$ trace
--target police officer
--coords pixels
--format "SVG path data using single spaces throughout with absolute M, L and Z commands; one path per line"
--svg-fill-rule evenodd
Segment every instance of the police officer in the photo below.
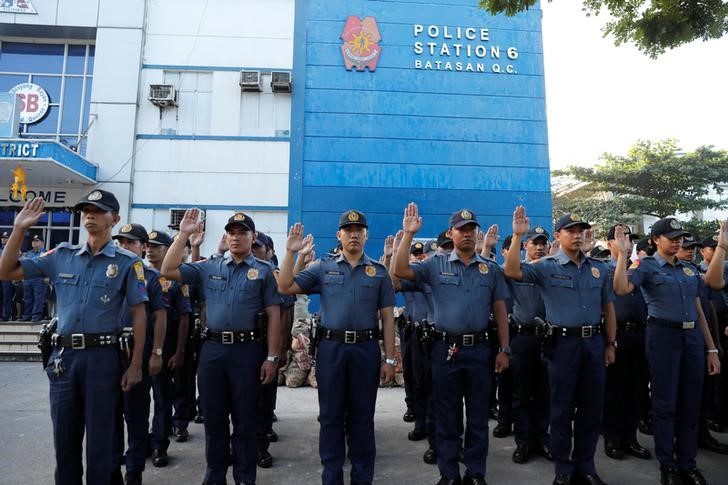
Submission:
M 120 331 L 119 314 L 125 300 L 133 316 L 133 328 L 140 336 L 140 345 L 144 345 L 146 286 L 141 260 L 130 252 L 117 248 L 111 239 L 112 227 L 119 222 L 119 204 L 113 193 L 95 189 L 74 207 L 81 212 L 81 223 L 89 234 L 85 245 L 59 244 L 54 250 L 37 258 L 18 261 L 19 250 L 26 231 L 36 223 L 44 213 L 44 199 L 38 198 L 28 201 L 16 217 L 13 230 L 0 260 L 0 280 L 20 280 L 26 278 L 48 277 L 56 287 L 58 307 L 58 332 L 47 369 L 50 385 L 50 403 L 56 459 L 55 484 L 60 485 L 77 485 L 83 481 L 82 442 L 86 440 L 86 483 L 90 485 L 106 485 L 110 482 L 112 435 L 120 381 L 122 390 L 129 390 L 141 380 L 142 355 L 135 353 L 127 371 L 122 375 L 120 371 L 118 337 Z
M 711 375 L 720 372 L 720 363 L 703 312 L 699 297 L 702 280 L 694 268 L 675 257 L 686 233 L 677 219 L 669 217 L 656 221 L 651 228 L 650 239 L 656 250 L 654 255 L 641 258 L 626 269 L 630 244 L 621 227 L 615 228 L 615 239 L 621 248 L 614 274 L 614 290 L 619 295 L 627 295 L 636 288 L 641 289 L 648 307 L 648 324 L 646 332 L 646 350 L 651 374 L 652 414 L 656 456 L 660 463 L 662 484 L 705 484 L 706 480 L 696 467 L 697 437 L 705 362 Z
M 277 292 L 272 266 L 253 257 L 251 248 L 255 235 L 255 222 L 246 214 L 239 212 L 230 217 L 225 227 L 229 255 L 193 263 L 181 263 L 185 244 L 193 233 L 199 230 L 199 209 L 188 209 L 180 223 L 179 234 L 166 254 L 162 266 L 162 275 L 166 278 L 186 284 L 194 283 L 203 285 L 206 299 L 207 325 L 206 336 L 200 353 L 198 370 L 201 402 L 205 415 L 206 451 L 207 469 L 204 483 L 208 485 L 224 485 L 230 457 L 230 443 L 229 416 L 233 423 L 232 444 L 233 476 L 236 484 L 254 484 L 256 477 L 256 406 L 260 383 L 267 384 L 275 379 L 280 345 L 280 297 Z
M 23 314 L 21 320 L 26 321 L 30 320 L 34 322 L 40 321 L 43 317 L 44 307 L 48 286 L 42 277 L 37 278 L 26 278 L 23 282 Z M 34 235 L 31 241 L 32 249 L 23 254 L 22 259 L 34 259 L 40 257 L 43 253 L 43 248 L 44 242 L 42 237 L 38 235 Z
M 144 266 L 143 270 L 149 299 L 146 305 L 147 323 L 143 347 L 135 347 L 136 351 L 143 353 L 143 374 L 141 382 L 120 396 L 120 404 L 117 414 L 112 461 L 115 467 L 112 477 L 112 485 L 122 484 L 120 466 L 125 463 L 126 471 L 124 485 L 141 485 L 143 472 L 148 454 L 149 442 L 150 394 L 153 379 L 163 370 L 163 345 L 165 337 L 168 305 L 164 288 L 160 283 L 158 270 Z M 141 258 L 144 256 L 144 245 L 148 239 L 148 233 L 141 224 L 124 224 L 113 238 L 123 248 Z M 131 315 L 125 305 L 120 315 L 122 327 L 131 327 Z M 124 421 L 127 427 L 128 449 L 124 454 Z M 160 463 L 156 448 L 153 448 L 153 463 L 157 467 Z M 128 355 L 122 354 L 122 369 L 129 365 Z
M 549 398 L 548 375 L 546 363 L 541 354 L 541 337 L 544 333 L 546 316 L 543 298 L 535 283 L 524 281 L 509 281 L 513 302 L 510 326 L 512 356 L 510 360 L 510 369 L 513 379 L 512 413 L 516 446 L 512 456 L 513 462 L 521 464 L 527 462 L 532 454 L 538 454 L 552 461 L 549 443 L 548 429 L 549 417 Z M 526 233 L 526 251 L 524 264 L 533 264 L 547 255 L 549 244 L 549 234 L 543 227 L 537 226 Z M 512 239 L 510 235 L 508 241 L 508 253 Z
M 495 262 L 483 258 L 474 251 L 479 223 L 471 210 L 463 209 L 450 216 L 447 235 L 453 242 L 454 250 L 449 254 L 436 255 L 420 263 L 410 264 L 406 252 L 399 251 L 395 256 L 393 272 L 398 278 L 429 284 L 432 289 L 436 332 L 431 355 L 432 375 L 437 414 L 436 441 L 439 468 L 441 475 L 438 485 L 467 484 L 485 484 L 486 460 L 488 449 L 488 416 L 484 411 L 488 406 L 491 382 L 491 365 L 488 327 L 491 310 L 495 316 L 501 347 L 495 362 L 496 370 L 500 372 L 508 367 L 509 341 L 505 300 L 509 295 L 502 272 Z M 423 224 L 416 204 L 410 203 L 404 211 L 402 244 L 407 247 Z M 465 473 L 461 483 L 457 454 L 460 443 L 458 429 L 458 410 L 465 400 L 466 418 L 464 455 Z
M 622 459 L 625 453 L 641 459 L 650 459 L 651 453 L 637 442 L 637 434 L 643 390 L 648 386 L 649 375 L 645 353 L 645 331 L 647 320 L 647 307 L 640 290 L 636 289 L 627 295 L 616 297 L 614 303 L 617 325 L 617 339 L 619 346 L 617 350 L 615 363 L 607 368 L 602 431 L 604 438 L 604 450 L 606 455 L 614 459 Z M 620 249 L 615 240 L 615 228 L 619 226 L 633 243 L 631 229 L 627 225 L 614 225 L 607 231 L 607 243 L 611 256 L 608 263 L 610 281 L 612 280 Z
M 12 304 L 15 288 L 11 281 L 0 281 L 0 321 L 7 321 L 13 318 Z M 10 235 L 6 230 L 0 237 L 0 255 L 2 255 Z
M 605 366 L 614 362 L 616 325 L 614 313 L 612 284 L 607 275 L 607 266 L 602 262 L 585 256 L 582 251 L 586 229 L 592 227 L 573 213 L 559 217 L 555 225 L 555 237 L 561 247 L 555 255 L 542 258 L 534 264 L 521 264 L 518 249 L 530 226 L 524 207 L 518 206 L 513 214 L 513 239 L 505 263 L 505 275 L 512 280 L 534 283 L 542 293 L 548 325 L 549 342 L 547 346 L 550 393 L 550 443 L 555 465 L 555 485 L 574 483 L 603 484 L 595 469 L 594 455 L 599 435 L 605 377 Z
M 322 481 L 323 485 L 343 485 L 343 466 L 345 459 L 345 428 L 349 447 L 348 456 L 351 463 L 351 483 L 355 485 L 372 484 L 376 451 L 373 420 L 380 377 L 387 383 L 392 380 L 397 362 L 394 356 L 394 321 L 393 316 L 394 294 L 392 283 L 384 266 L 363 253 L 369 231 L 366 216 L 358 210 L 348 210 L 341 215 L 337 235 L 342 247 L 338 256 L 318 261 L 293 276 L 295 254 L 303 247 L 303 226 L 297 222 L 290 230 L 279 277 L 279 291 L 284 294 L 321 293 L 321 336 L 316 359 L 316 367 L 320 412 L 320 429 L 319 450 L 323 466 Z M 384 342 L 385 360 L 382 364 L 379 343 L 378 312 L 382 321 L 381 336 Z

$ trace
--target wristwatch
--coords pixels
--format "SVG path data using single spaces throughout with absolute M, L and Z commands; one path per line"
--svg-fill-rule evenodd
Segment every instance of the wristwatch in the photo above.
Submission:
M 499 347 L 498 349 L 499 353 L 504 353 L 509 356 L 512 354 L 510 345 L 505 347 Z
M 605 346 L 613 346 L 616 350 L 618 347 L 618 345 L 616 340 L 611 340 L 613 341 L 607 341 L 605 344 Z
M 155 348 L 157 349 L 153 349 L 153 353 L 156 355 L 161 357 L 163 355 L 163 351 L 162 348 Z
M 268 362 L 272 362 L 277 364 L 279 360 L 279 357 L 274 355 L 268 355 L 266 359 Z
M 717 348 L 712 348 L 714 349 L 707 349 L 706 352 L 709 353 L 713 353 L 718 354 L 719 352 Z
M 385 363 L 391 365 L 392 367 L 396 367 L 398 364 L 398 362 L 396 358 L 385 358 Z

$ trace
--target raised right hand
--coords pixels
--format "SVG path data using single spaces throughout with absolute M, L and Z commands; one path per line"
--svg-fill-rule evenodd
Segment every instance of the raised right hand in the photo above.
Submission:
M 626 237 L 624 233 L 624 228 L 620 225 L 616 225 L 614 233 L 614 237 L 620 251 L 629 257 L 629 252 L 631 249 L 631 244 L 628 237 Z
M 24 232 L 36 224 L 40 218 L 44 214 L 45 200 L 41 197 L 35 197 L 34 199 L 26 201 L 26 202 L 22 210 L 15 216 L 14 227 L 19 229 Z
M 522 206 L 518 206 L 514 212 L 513 217 L 512 229 L 514 235 L 522 236 L 526 234 L 530 228 L 530 223 L 529 219 L 526 215 L 525 208 Z
M 413 234 L 417 233 L 420 229 L 422 225 L 422 219 L 418 213 L 418 207 L 414 202 L 410 202 L 404 212 L 403 225 L 403 230 L 407 233 Z
M 200 213 L 200 210 L 196 208 L 192 208 L 186 210 L 184 215 L 179 225 L 179 232 L 187 235 L 188 236 L 194 233 L 198 230 L 198 225 Z
M 290 228 L 289 235 L 286 242 L 286 250 L 294 252 L 298 252 L 304 247 L 303 234 L 304 226 L 299 221 Z

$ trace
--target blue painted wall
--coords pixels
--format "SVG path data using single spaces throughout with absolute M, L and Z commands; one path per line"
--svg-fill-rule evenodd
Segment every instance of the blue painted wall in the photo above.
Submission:
M 540 10 L 536 8 L 512 18 L 490 15 L 477 8 L 477 0 L 313 0 L 296 2 L 289 222 L 301 221 L 317 238 L 317 249 L 320 253 L 334 246 L 339 213 L 354 207 L 366 213 L 371 227 L 367 253 L 378 258 L 384 237 L 401 227 L 402 211 L 409 201 L 417 202 L 424 219 L 423 237 L 434 236 L 446 227 L 449 214 L 465 206 L 476 213 L 483 226 L 499 223 L 503 235 L 509 233 L 512 211 L 517 204 L 526 205 L 533 222 L 551 227 L 551 206 Z M 375 71 L 346 71 L 341 53 L 341 34 L 349 15 L 375 17 L 381 36 L 381 56 Z M 444 39 L 443 25 L 454 35 L 456 27 L 488 28 L 489 41 Z M 500 47 L 500 58 L 455 57 L 454 45 L 469 46 Z M 416 62 L 440 61 L 441 70 L 416 69 Z M 486 72 L 465 72 L 466 62 L 481 62 Z M 498 64 L 502 72 L 510 65 L 515 73 L 492 73 L 492 64 Z M 428 36 L 428 25 L 439 26 L 439 37 Z M 427 43 L 436 42 L 438 54 L 430 56 Z M 451 56 L 439 55 L 442 44 L 447 42 Z M 516 47 L 518 58 L 508 59 L 507 48 Z M 424 54 L 414 52 L 417 41 L 423 42 Z M 415 37 L 415 24 L 424 26 L 424 31 Z M 463 71 L 456 72 L 455 62 L 463 62 Z M 453 71 L 443 69 L 449 60 Z

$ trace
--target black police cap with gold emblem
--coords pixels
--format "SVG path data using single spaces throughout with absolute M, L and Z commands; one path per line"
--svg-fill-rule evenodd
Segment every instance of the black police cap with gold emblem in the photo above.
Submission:
M 682 241 L 681 247 L 685 249 L 688 249 L 696 247 L 701 248 L 703 247 L 703 244 L 699 241 L 695 240 L 695 238 L 691 235 L 693 234 L 686 234 L 683 238 L 683 243 Z
M 559 232 L 560 230 L 576 226 L 579 226 L 588 229 L 592 226 L 587 222 L 582 220 L 580 216 L 572 213 L 573 214 L 566 214 L 560 217 L 557 221 L 554 228 L 555 232 Z
M 652 226 L 650 236 L 664 236 L 670 239 L 672 239 L 690 234 L 687 231 L 683 230 L 682 225 L 675 217 L 668 217 L 656 221 Z
M 415 255 L 419 255 L 423 254 L 425 250 L 425 246 L 422 242 L 416 241 L 418 242 L 413 243 L 410 248 L 410 254 Z
M 447 231 L 443 231 L 438 235 L 437 242 L 438 247 L 442 248 L 444 246 L 448 245 L 452 246 L 453 242 L 451 238 L 447 236 Z
M 355 225 L 359 225 L 368 228 L 366 216 L 362 212 L 355 210 L 348 210 L 341 215 L 339 221 L 339 227 L 340 229 L 346 226 Z
M 84 205 L 92 205 L 108 212 L 118 213 L 120 208 L 119 202 L 113 193 L 100 189 L 98 189 L 93 191 L 81 199 L 74 207 L 75 210 L 81 210 Z
M 255 231 L 255 225 L 252 219 L 248 216 L 242 212 L 236 212 L 233 216 L 229 218 L 227 223 L 224 229 L 227 231 L 232 227 L 236 225 L 242 226 L 246 230 L 251 231 Z
M 621 226 L 623 229 L 623 234 L 628 237 L 630 241 L 639 239 L 639 235 L 632 232 L 630 227 L 624 224 L 615 224 L 608 229 L 607 236 L 607 240 L 615 240 L 615 233 L 616 227 Z
M 169 234 L 163 231 L 154 230 L 149 233 L 148 243 L 153 245 L 166 246 L 168 247 L 172 245 L 173 241 Z
M 716 248 L 718 244 L 719 236 L 717 234 L 710 237 L 706 238 L 702 241 L 702 247 L 712 248 Z
M 119 233 L 112 238 L 117 240 L 121 238 L 132 240 L 139 240 L 143 242 L 147 242 L 149 238 L 148 234 L 146 230 L 143 225 L 132 223 L 130 224 L 125 224 L 120 228 Z
M 537 239 L 542 238 L 548 241 L 550 237 L 547 231 L 541 226 L 536 226 L 527 233 L 525 237 L 526 241 L 532 241 Z
M 9 232 L 5 231 L 0 236 L 0 238 L 9 238 L 10 236 Z
M 477 221 L 475 213 L 467 209 L 463 209 L 454 213 L 453 213 L 449 219 L 449 228 L 460 228 L 468 224 L 474 224 L 479 227 L 480 225 Z

